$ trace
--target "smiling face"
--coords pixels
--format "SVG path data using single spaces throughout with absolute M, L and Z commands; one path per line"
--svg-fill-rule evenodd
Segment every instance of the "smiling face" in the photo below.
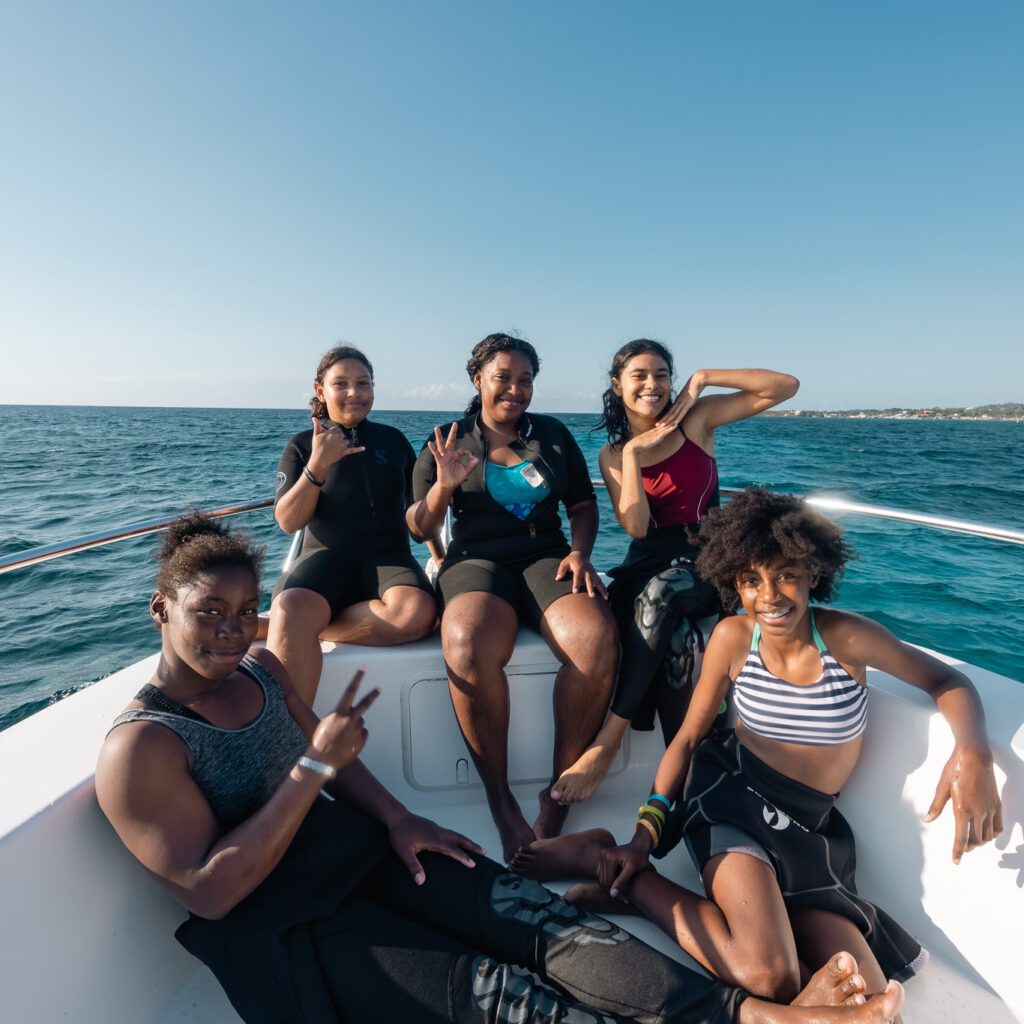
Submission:
M 806 615 L 811 592 L 818 583 L 818 577 L 810 573 L 802 562 L 779 555 L 767 565 L 753 566 L 737 574 L 735 586 L 744 610 L 752 620 L 761 626 L 762 634 L 784 636 L 794 633 Z
M 480 393 L 484 417 L 497 425 L 514 426 L 532 401 L 534 373 L 531 363 L 525 354 L 517 351 L 498 352 L 473 378 L 473 383 Z
M 634 356 L 626 363 L 618 377 L 611 380 L 613 392 L 621 398 L 627 414 L 651 421 L 655 420 L 666 408 L 671 397 L 671 371 L 665 360 L 654 352 L 647 352 Z
M 323 383 L 314 382 L 314 389 L 317 396 L 326 406 L 330 420 L 351 429 L 364 420 L 372 408 L 374 398 L 373 379 L 368 367 L 356 358 L 345 358 L 331 365 L 323 375 Z
M 255 639 L 258 623 L 259 592 L 256 577 L 248 567 L 230 566 L 202 575 L 190 585 L 179 587 L 175 598 L 156 592 L 151 601 L 151 615 L 163 633 L 163 659 L 172 674 L 188 674 L 212 681 L 222 680 L 233 673 Z

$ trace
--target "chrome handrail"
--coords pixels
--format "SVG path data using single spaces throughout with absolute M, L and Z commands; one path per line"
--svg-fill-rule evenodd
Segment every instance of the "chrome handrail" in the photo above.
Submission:
M 963 520 L 859 503 L 829 496 L 809 496 L 804 499 L 812 506 L 825 511 L 847 513 L 910 523 L 1009 543 L 1024 544 L 1024 531 L 1010 528 L 971 523 Z M 0 574 L 93 548 L 162 531 L 181 517 L 173 516 L 166 518 L 139 523 L 120 529 L 82 536 L 65 542 L 37 547 L 0 558 Z M 204 514 L 218 518 L 261 510 L 273 506 L 273 498 L 206 510 Z M 297 555 L 300 532 L 293 541 L 286 564 Z M 742 488 L 723 488 L 723 494 L 739 494 Z M 604 487 L 603 481 L 593 480 L 595 486 Z
M 142 522 L 118 529 L 86 535 L 63 542 L 33 548 L 0 558 L 0 574 L 105 545 L 162 531 L 181 518 L 179 514 L 170 517 Z M 273 498 L 230 505 L 203 511 L 212 518 L 219 518 L 251 512 L 271 507 L 274 503 Z

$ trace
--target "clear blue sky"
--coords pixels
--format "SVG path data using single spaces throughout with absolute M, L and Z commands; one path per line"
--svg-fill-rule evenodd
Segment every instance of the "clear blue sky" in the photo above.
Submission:
M 1021 348 L 1024 319 L 1024 5 L 1016 0 L 885 2 L 559 2 L 89 3 L 9 2 L 0 11 L 0 403 L 301 406 L 318 356 L 338 338 L 363 346 L 376 364 L 380 408 L 452 408 L 469 396 L 463 365 L 471 345 L 490 330 L 514 330 L 533 341 L 544 358 L 535 407 L 569 411 L 595 408 L 611 353 L 632 336 L 656 336 L 674 348 L 682 375 L 699 366 L 766 366 L 796 373 L 804 383 L 791 408 L 1024 402 Z

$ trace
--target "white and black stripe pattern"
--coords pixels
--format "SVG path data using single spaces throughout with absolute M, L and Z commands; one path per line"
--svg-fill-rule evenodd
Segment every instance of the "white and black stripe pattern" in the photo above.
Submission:
M 746 728 L 760 735 L 781 741 L 809 745 L 834 745 L 852 740 L 862 733 L 866 724 L 868 690 L 849 675 L 828 651 L 821 652 L 822 674 L 818 682 L 808 685 L 796 685 L 777 678 L 767 671 L 758 653 L 752 650 L 734 683 L 734 700 L 738 716 Z

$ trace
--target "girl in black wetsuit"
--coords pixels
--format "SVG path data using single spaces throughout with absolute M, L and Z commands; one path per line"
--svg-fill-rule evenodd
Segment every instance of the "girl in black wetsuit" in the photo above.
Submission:
M 131 853 L 191 915 L 176 933 L 180 942 L 213 970 L 245 1024 L 443 1024 L 565 1024 L 738 1022 L 742 1024 L 874 1024 L 891 1019 L 903 998 L 898 987 L 863 1005 L 863 981 L 848 954 L 837 955 L 801 994 L 801 1007 L 776 1007 L 702 977 L 663 957 L 618 927 L 572 907 L 539 885 L 506 873 L 468 839 L 412 814 L 388 793 L 356 759 L 368 735 L 362 720 L 376 693 L 358 700 L 359 673 L 333 712 L 320 721 L 298 695 L 281 663 L 266 651 L 247 652 L 257 630 L 257 555 L 244 540 L 200 516 L 170 528 L 149 610 L 163 641 L 157 672 L 116 721 L 100 753 L 95 782 L 100 806 Z M 555 988 L 541 986 L 526 971 L 533 971 Z
M 267 646 L 287 668 L 304 699 L 312 704 L 322 669 L 321 639 L 377 646 L 415 641 L 431 630 L 437 614 L 430 583 L 411 552 L 404 516 L 411 499 L 411 478 L 415 457 L 409 442 L 398 429 L 366 419 L 373 405 L 373 368 L 359 349 L 341 345 L 327 352 L 318 366 L 311 403 L 313 427 L 289 439 L 278 466 L 275 516 L 282 529 L 290 533 L 306 528 L 298 561 L 279 579 L 273 597 Z
M 512 655 L 520 621 L 538 629 L 561 664 L 554 688 L 555 742 L 552 783 L 576 762 L 601 726 L 612 691 L 619 644 L 603 584 L 589 560 L 598 525 L 598 511 L 587 463 L 569 430 L 555 418 L 528 413 L 540 360 L 530 342 L 497 333 L 475 345 L 466 369 L 478 393 L 462 420 L 438 428 L 420 452 L 414 475 L 415 503 L 408 512 L 409 529 L 417 536 L 430 539 L 440 529 L 449 505 L 454 516 L 453 535 L 436 584 L 444 607 L 441 632 L 452 698 L 459 724 L 484 783 L 506 860 L 535 839 L 559 834 L 567 809 L 543 787 L 538 817 L 530 825 L 509 787 L 507 761 L 509 694 L 504 669 Z M 562 531 L 559 510 L 563 506 L 569 522 L 571 542 Z

